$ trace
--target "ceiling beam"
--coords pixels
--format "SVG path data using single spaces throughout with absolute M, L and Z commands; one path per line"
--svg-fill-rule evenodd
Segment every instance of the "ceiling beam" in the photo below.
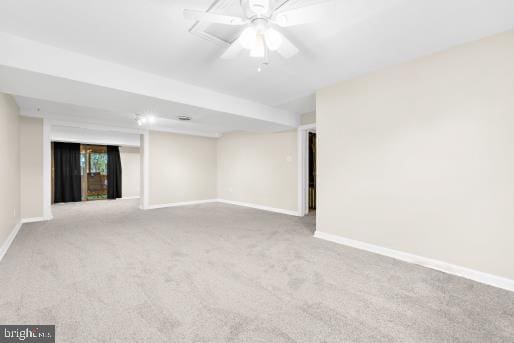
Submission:
M 170 102 L 186 109 L 190 106 L 196 110 L 200 109 L 255 119 L 290 127 L 298 127 L 299 119 L 295 113 L 244 99 L 217 92 L 164 77 L 148 73 L 129 67 L 70 51 L 0 32 L 0 46 L 3 50 L 0 54 L 0 66 L 39 74 L 64 80 L 68 80 L 147 97 L 160 101 Z M 34 95 L 18 94 L 30 96 Z M 2 84 L 0 79 L 0 88 Z

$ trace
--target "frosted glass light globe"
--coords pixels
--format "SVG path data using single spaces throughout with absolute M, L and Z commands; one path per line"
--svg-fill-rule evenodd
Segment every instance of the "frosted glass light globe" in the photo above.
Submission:
M 250 56 L 256 58 L 261 58 L 265 57 L 265 51 L 264 38 L 262 35 L 258 34 L 256 38 L 256 43 L 254 47 L 250 52 Z
M 241 45 L 246 49 L 250 50 L 254 49 L 257 43 L 257 31 L 254 27 L 250 26 L 245 29 L 241 34 L 240 39 Z
M 265 33 L 265 39 L 267 47 L 272 51 L 277 51 L 275 50 L 279 49 L 283 42 L 282 35 L 276 30 L 272 28 L 269 28 Z

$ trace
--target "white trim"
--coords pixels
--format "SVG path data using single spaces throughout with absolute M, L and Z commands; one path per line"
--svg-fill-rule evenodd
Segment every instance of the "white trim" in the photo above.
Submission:
M 150 129 L 154 131 L 174 133 L 179 134 L 213 138 L 218 138 L 222 135 L 217 132 L 207 132 L 200 130 L 196 130 L 177 128 L 163 127 L 148 125 L 143 129 L 136 129 L 129 126 L 124 127 L 109 125 L 99 125 L 74 121 L 66 121 L 55 119 L 51 119 L 52 124 L 53 126 L 68 127 L 98 131 L 117 132 L 131 134 L 143 134 L 146 130 Z M 42 118 L 46 115 L 52 115 L 52 113 L 45 113 L 44 115 L 38 112 L 34 113 L 30 112 L 23 112 L 22 115 L 29 117 L 40 117 Z M 87 142 L 80 140 L 81 141 L 65 140 L 70 142 L 85 143 L 103 145 L 112 145 L 112 143 L 106 143 L 98 141 L 93 141 Z M 133 145 L 124 145 L 128 147 Z
M 145 208 L 144 208 L 139 207 L 144 210 L 158 209 L 163 208 L 174 207 L 183 206 L 187 206 L 201 204 L 217 202 L 217 199 L 209 199 L 205 200 L 201 200 L 184 202 L 180 202 L 164 204 L 150 205 L 149 205 Z
M 43 216 L 44 220 L 49 220 L 53 218 L 51 207 L 52 198 L 51 191 L 51 127 L 51 123 L 47 119 L 43 119 L 43 140 L 42 144 L 43 154 L 42 178 L 43 186 L 43 196 L 42 200 L 43 208 Z
M 140 205 L 140 209 L 145 210 L 157 209 L 162 208 L 184 206 L 211 203 L 221 203 L 251 208 L 277 213 L 294 216 L 299 216 L 297 211 L 275 208 L 256 204 L 234 201 L 227 200 L 221 199 L 208 199 L 206 200 L 200 200 L 184 202 L 170 203 L 166 204 L 148 205 L 144 207 Z
M 103 131 L 124 133 L 131 134 L 143 134 L 146 130 L 150 129 L 153 131 L 164 132 L 195 136 L 213 138 L 218 138 L 222 136 L 222 134 L 218 132 L 207 132 L 200 130 L 185 129 L 168 127 L 148 126 L 144 129 L 133 128 L 129 126 L 103 125 L 93 124 L 86 122 L 61 120 L 57 118 L 53 114 L 48 112 L 44 113 L 23 110 L 20 114 L 21 116 L 35 118 L 40 118 L 48 120 L 51 126 L 68 127 L 79 129 L 84 129 L 98 131 Z M 87 144 L 108 145 L 112 145 L 112 143 L 97 141 L 90 141 L 66 139 L 64 140 L 58 138 L 58 141 Z M 128 144 L 120 144 L 123 146 L 135 146 Z
M 51 126 L 56 126 L 77 128 L 84 129 L 101 131 L 114 132 L 118 132 L 132 134 L 141 134 L 145 132 L 145 130 L 141 129 L 123 128 L 123 127 L 107 125 L 101 125 L 71 121 L 66 121 L 51 119 L 46 119 L 50 122 Z M 44 117 L 40 112 L 34 113 L 29 113 L 23 112 L 21 116 Z
M 315 123 L 311 124 L 303 125 L 298 128 L 297 141 L 298 165 L 298 177 L 297 175 L 298 183 L 298 211 L 302 216 L 308 214 L 308 160 L 309 156 L 308 151 L 308 132 L 312 131 L 316 129 L 316 124 Z
M 37 222 L 41 222 L 50 220 L 53 218 L 39 217 L 32 217 L 30 218 L 22 218 L 20 222 L 22 223 L 20 224 L 32 223 Z
M 316 231 L 314 237 L 348 246 L 386 256 L 407 262 L 419 265 L 468 279 L 514 292 L 514 280 L 489 274 L 475 270 L 428 258 L 412 254 L 375 245 L 327 233 Z
M 140 203 L 140 209 L 149 209 L 149 163 L 150 159 L 149 144 L 149 131 L 145 131 L 141 136 L 140 157 L 142 159 L 141 168 Z
M 52 141 L 55 142 L 75 143 L 93 145 L 113 145 L 113 142 L 104 141 L 87 139 L 57 139 L 53 138 Z M 124 147 L 139 148 L 139 146 L 137 145 L 116 143 L 115 145 L 119 146 L 120 147 Z
M 140 145 L 139 139 L 135 140 L 145 130 L 139 129 L 128 129 L 106 125 L 105 126 L 76 122 L 55 120 L 50 117 L 47 119 L 51 126 L 51 142 L 64 142 L 85 144 L 98 145 L 113 145 L 133 147 L 139 147 Z M 48 112 L 43 113 L 38 112 L 34 117 L 43 117 L 48 116 Z M 98 133 L 104 135 L 104 137 L 97 137 Z M 123 134 L 125 137 L 118 137 Z M 67 133 L 63 134 L 63 129 Z M 79 132 L 72 130 L 82 130 Z M 129 135 L 133 137 L 126 137 Z M 130 142 L 132 138 L 134 141 Z
M 140 199 L 140 196 L 128 196 L 130 197 L 124 197 L 118 199 L 120 200 L 127 200 Z
M 306 131 L 299 128 L 297 132 L 297 152 L 298 156 L 297 161 L 298 159 L 297 174 L 298 172 L 297 179 L 297 196 L 298 200 L 297 207 L 299 213 L 305 213 L 304 198 L 304 193 L 305 185 L 304 187 L 305 176 L 304 172 L 305 158 L 305 151 L 304 147 L 307 145 L 305 143 Z
M 316 128 L 316 123 L 311 123 L 313 124 L 308 124 L 299 126 L 298 129 L 301 130 L 308 131 L 317 129 Z
M 1 261 L 7 252 L 10 246 L 14 240 L 20 229 L 23 223 L 19 222 L 18 222 L 13 229 L 4 242 L 0 248 L 0 261 Z
M 226 200 L 222 199 L 217 199 L 217 202 L 234 205 L 239 206 L 247 207 L 262 210 L 272 212 L 289 215 L 294 216 L 300 216 L 298 212 L 299 211 L 288 210 L 276 208 L 269 207 L 256 204 L 242 202 Z

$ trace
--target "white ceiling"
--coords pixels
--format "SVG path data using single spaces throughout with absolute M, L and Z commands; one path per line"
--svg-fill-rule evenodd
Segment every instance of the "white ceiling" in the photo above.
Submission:
M 246 56 L 233 60 L 222 60 L 218 58 L 223 52 L 223 47 L 187 32 L 192 24 L 181 17 L 184 8 L 207 10 L 215 0 L 96 0 L 80 1 L 58 0 L 1 0 L 0 5 L 0 31 L 76 52 L 230 95 L 299 113 L 310 112 L 314 106 L 314 94 L 317 89 L 377 69 L 445 49 L 458 44 L 514 28 L 514 0 L 336 0 L 337 10 L 323 22 L 289 28 L 283 32 L 301 49 L 300 54 L 288 60 L 273 54 L 270 68 L 261 73 L 256 72 L 256 61 Z M 295 7 L 317 0 L 289 0 L 285 6 Z
M 213 116 L 213 112 L 198 111 L 193 114 L 189 112 L 178 111 L 194 118 L 192 121 L 182 122 L 175 116 L 166 116 L 161 113 L 174 112 L 166 110 L 166 102 L 158 103 L 154 102 L 150 110 L 141 113 L 152 115 L 154 123 L 147 123 L 142 127 L 138 126 L 135 114 L 128 109 L 139 106 L 131 103 L 139 98 L 134 96 L 124 98 L 113 92 L 110 92 L 109 100 L 127 105 L 127 110 L 120 108 L 109 110 L 32 98 L 21 96 L 14 96 L 22 115 L 34 117 L 44 117 L 59 125 L 76 123 L 85 128 L 89 125 L 96 125 L 101 124 L 106 127 L 130 129 L 141 132 L 146 129 L 198 135 L 210 137 L 219 137 L 222 133 L 237 131 L 268 132 L 287 129 L 287 127 L 260 120 L 231 115 L 224 113 L 217 113 Z M 101 105 L 105 108 L 110 108 L 111 103 Z M 141 103 L 147 103 L 143 99 Z
M 135 114 L 148 114 L 158 118 L 154 125 L 145 125 L 141 128 L 212 136 L 216 136 L 231 131 L 272 132 L 294 128 L 298 125 L 299 119 L 294 113 L 278 109 L 254 102 L 147 73 L 130 68 L 10 35 L 0 32 L 0 47 L 5 50 L 0 55 L 0 92 L 16 95 L 22 115 L 37 116 L 70 123 L 106 125 L 122 128 L 132 128 L 136 125 Z M 178 122 L 177 116 L 187 115 L 193 118 L 191 122 Z

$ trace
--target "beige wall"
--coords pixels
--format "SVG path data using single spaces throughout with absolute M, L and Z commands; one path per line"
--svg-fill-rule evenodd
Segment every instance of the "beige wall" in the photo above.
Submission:
M 140 149 L 132 147 L 126 147 L 120 146 L 120 156 L 122 168 L 122 197 L 125 198 L 132 197 L 136 197 L 140 196 Z
M 218 140 L 218 195 L 220 199 L 247 203 L 293 211 L 297 211 L 297 131 L 288 131 L 279 133 L 263 134 L 239 133 L 226 134 Z
M 216 161 L 216 139 L 179 134 L 150 131 L 149 136 L 148 156 L 149 160 L 148 190 L 149 206 L 181 202 L 213 199 L 217 198 L 216 185 L 217 174 Z
M 321 90 L 317 95 L 318 166 L 318 207 L 317 230 L 462 266 L 508 278 L 514 278 L 514 32 L 513 31 L 392 68 Z
M 0 197 L 0 248 L 19 221 L 20 217 L 20 180 L 19 145 L 19 110 L 14 100 L 11 96 L 0 93 Z
M 21 218 L 25 219 L 30 218 L 38 218 L 43 217 L 43 119 L 39 118 L 20 117 L 20 133 L 19 137 L 20 143 L 20 180 Z

